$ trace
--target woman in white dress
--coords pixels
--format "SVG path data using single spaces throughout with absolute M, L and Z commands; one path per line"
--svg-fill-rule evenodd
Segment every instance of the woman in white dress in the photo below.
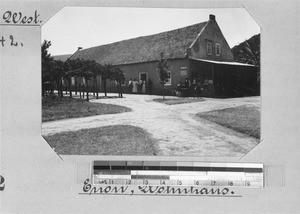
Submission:
M 142 93 L 144 93 L 145 95 L 146 91 L 146 81 L 143 81 L 142 86 Z
M 133 86 L 132 91 L 133 93 L 137 93 L 138 91 L 138 83 L 135 78 L 132 83 Z

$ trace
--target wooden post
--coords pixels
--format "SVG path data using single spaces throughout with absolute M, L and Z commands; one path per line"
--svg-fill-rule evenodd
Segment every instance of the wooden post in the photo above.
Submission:
M 77 76 L 73 77 L 75 78 L 75 95 L 77 95 Z
M 97 76 L 96 77 L 96 81 L 95 79 L 96 83 L 95 81 L 96 85 L 96 99 L 98 99 L 98 91 L 99 93 L 98 89 L 98 85 Z
M 213 85 L 213 89 L 212 87 L 213 92 L 211 93 L 213 93 L 213 97 L 215 97 L 215 83 L 214 70 L 214 66 L 212 63 L 212 75 Z

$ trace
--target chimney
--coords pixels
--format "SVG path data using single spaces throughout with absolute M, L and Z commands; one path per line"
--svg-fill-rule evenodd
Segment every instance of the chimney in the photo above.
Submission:
M 215 21 L 215 15 L 211 14 L 209 16 L 209 20 Z
M 79 51 L 84 48 L 81 47 L 80 48 L 79 46 L 77 51 Z

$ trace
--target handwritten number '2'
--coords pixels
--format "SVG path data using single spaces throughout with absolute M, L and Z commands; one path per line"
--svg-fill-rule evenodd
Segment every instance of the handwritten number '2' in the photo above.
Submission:
M 18 42 L 14 43 L 14 39 L 12 35 L 10 35 L 11 42 L 11 46 L 17 46 L 18 44 Z

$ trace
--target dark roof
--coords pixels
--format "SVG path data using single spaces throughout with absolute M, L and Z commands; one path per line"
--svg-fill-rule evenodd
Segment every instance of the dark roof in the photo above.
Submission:
M 53 56 L 54 60 L 66 61 L 72 54 L 68 54 L 64 55 L 55 55 Z
M 141 62 L 154 61 L 160 59 L 160 53 L 163 52 L 164 54 L 164 58 L 170 59 L 179 58 L 184 58 L 186 55 L 186 50 L 192 44 L 206 24 L 208 22 L 201 22 L 203 23 L 196 24 L 182 28 L 157 34 L 135 38 L 114 43 L 85 49 L 79 51 L 72 56 L 72 60 L 77 58 L 93 60 L 101 64 L 110 63 L 116 65 Z

